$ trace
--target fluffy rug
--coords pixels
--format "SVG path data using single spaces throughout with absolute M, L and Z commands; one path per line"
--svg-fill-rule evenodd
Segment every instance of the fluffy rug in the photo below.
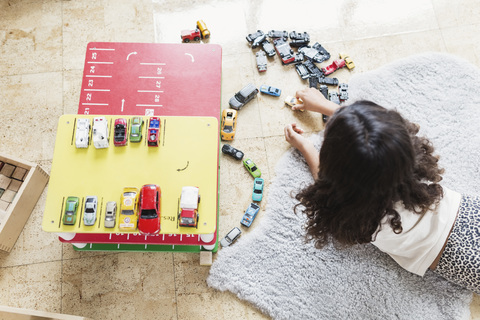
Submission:
M 280 159 L 276 168 L 276 178 L 270 186 L 267 206 L 262 219 L 249 234 L 243 236 L 233 245 L 219 251 L 217 258 L 211 268 L 207 283 L 212 287 L 223 291 L 228 290 L 257 307 L 261 311 L 275 319 L 468 319 L 472 293 L 447 282 L 430 271 L 423 278 L 409 273 L 398 266 L 390 257 L 376 249 L 373 245 L 361 245 L 345 250 L 336 250 L 331 246 L 321 250 L 315 249 L 311 243 L 304 244 L 303 216 L 294 214 L 292 209 L 295 204 L 291 194 L 312 181 L 308 168 L 299 153 L 292 149 Z M 421 132 L 431 139 L 441 157 L 440 164 L 445 168 L 444 185 L 462 193 L 480 194 L 479 152 L 480 140 L 479 130 L 480 118 L 480 70 L 465 60 L 446 54 L 429 53 L 409 57 L 367 73 L 354 76 L 350 82 L 350 101 L 368 99 L 386 107 L 395 108 L 407 118 L 421 125 Z M 321 132 L 311 137 L 320 147 L 322 136 Z

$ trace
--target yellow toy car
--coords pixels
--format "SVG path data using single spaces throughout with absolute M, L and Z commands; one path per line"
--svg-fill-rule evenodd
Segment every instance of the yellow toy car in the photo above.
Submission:
M 135 231 L 137 228 L 138 216 L 137 209 L 138 205 L 139 189 L 135 187 L 124 187 L 120 202 L 119 228 L 122 231 Z
M 340 59 L 343 59 L 345 61 L 346 65 L 346 67 L 350 70 L 351 70 L 356 67 L 352 59 L 346 54 L 340 54 Z
M 221 136 L 222 141 L 223 140 L 233 140 L 234 136 L 235 136 L 236 130 L 237 111 L 233 109 L 224 109 L 222 112 Z
M 297 97 L 291 96 L 287 96 L 285 100 L 284 101 L 287 105 L 293 108 L 295 106 L 299 104 L 301 104 L 304 102 L 300 99 L 295 98 Z M 305 110 L 303 109 L 298 109 L 303 112 Z
M 197 23 L 197 27 L 200 31 L 202 39 L 208 39 L 210 36 L 210 32 L 205 23 L 203 20 L 198 20 Z

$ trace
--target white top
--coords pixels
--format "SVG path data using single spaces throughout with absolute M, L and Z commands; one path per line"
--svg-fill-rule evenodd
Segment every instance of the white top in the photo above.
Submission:
M 394 208 L 400 214 L 403 231 L 399 234 L 394 233 L 389 223 L 389 216 L 385 217 L 382 221 L 375 239 L 372 243 L 374 245 L 382 251 L 390 255 L 400 266 L 409 271 L 418 275 L 423 276 L 427 270 L 434 261 L 442 249 L 449 235 L 456 218 L 462 195 L 443 186 L 443 197 L 436 208 L 428 211 L 422 215 L 406 210 L 401 203 L 397 203 Z
M 187 186 L 182 188 L 181 198 L 180 203 L 180 207 L 183 209 L 197 209 L 198 207 L 198 201 L 199 189 L 200 188 L 196 187 Z

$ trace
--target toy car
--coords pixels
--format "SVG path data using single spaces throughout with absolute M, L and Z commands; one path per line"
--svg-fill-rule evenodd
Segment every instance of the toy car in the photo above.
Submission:
M 328 95 L 328 99 L 336 104 L 340 104 L 340 101 L 339 96 L 337 92 L 329 92 Z
M 139 193 L 139 189 L 135 187 L 124 187 L 121 197 L 120 203 L 119 226 L 119 230 L 124 231 L 135 231 L 137 228 L 137 222 L 138 218 L 137 211 Z
M 221 134 L 221 139 L 224 140 L 233 140 L 234 137 L 236 132 L 237 111 L 233 109 L 224 109 L 222 112 Z
M 284 40 L 285 41 L 287 41 L 288 37 L 288 32 L 286 31 L 280 31 L 272 30 L 268 32 L 268 36 L 273 39 L 280 38 Z
M 127 123 L 126 119 L 122 118 L 118 119 L 116 119 L 114 123 L 114 145 L 117 146 L 125 146 L 127 142 Z
M 200 31 L 202 39 L 208 39 L 210 36 L 210 32 L 208 28 L 206 26 L 205 22 L 202 20 L 198 20 L 197 23 L 197 27 Z
M 309 78 L 310 76 L 310 74 L 307 68 L 303 63 L 300 63 L 295 65 L 295 68 L 300 77 L 304 80 Z
M 65 206 L 65 211 L 63 219 L 63 224 L 66 225 L 74 225 L 76 221 L 77 210 L 78 208 L 79 202 L 79 198 L 74 196 L 69 196 L 66 201 Z
M 261 173 L 260 169 L 258 169 L 256 165 L 251 159 L 247 158 L 248 159 L 243 160 L 243 163 L 248 172 L 255 178 L 257 178 L 261 177 Z
M 307 60 L 303 62 L 304 65 L 308 71 L 310 75 L 310 77 L 315 77 L 320 78 L 324 77 L 324 75 L 322 71 L 311 61 L 309 60 Z
M 243 106 L 249 102 L 256 96 L 259 91 L 255 86 L 255 85 L 251 83 L 249 84 L 248 84 L 239 91 L 229 100 L 229 104 L 233 109 L 240 110 Z
M 256 61 L 257 67 L 259 72 L 265 72 L 267 69 L 267 62 L 266 53 L 263 51 L 258 51 L 256 54 Z
M 201 33 L 199 29 L 197 28 L 193 30 L 182 30 L 181 33 L 181 38 L 183 42 L 187 43 L 191 41 L 199 41 L 201 37 Z
M 150 117 L 149 123 L 148 136 L 148 146 L 158 146 L 159 144 L 159 138 L 160 122 L 160 118 L 158 117 Z
M 143 185 L 140 191 L 139 202 L 139 210 L 138 229 L 140 233 L 150 235 L 157 234 L 160 230 L 160 221 L 161 195 L 161 191 L 159 186 L 154 184 L 146 184 L 148 185 Z
M 110 201 L 106 203 L 105 221 L 104 226 L 107 228 L 111 228 L 115 227 L 116 219 L 116 213 L 117 205 L 115 201 Z
M 324 75 L 328 75 L 341 68 L 345 67 L 345 61 L 341 59 L 337 59 L 339 60 L 334 60 L 331 64 L 325 67 L 321 68 L 321 69 L 324 74 Z
M 260 207 L 257 205 L 253 203 L 251 203 L 247 209 L 240 223 L 245 226 L 248 227 L 250 227 L 257 214 L 259 211 Z
M 257 38 L 264 35 L 264 32 L 260 30 L 257 30 L 257 32 L 249 34 L 246 38 L 247 41 L 251 43 Z
M 109 138 L 108 123 L 106 117 L 95 117 L 93 121 L 93 141 L 95 148 L 108 148 L 109 144 Z
M 319 90 L 326 99 L 328 99 L 328 88 L 327 86 L 322 84 L 321 86 L 320 84 Z M 322 119 L 324 124 L 326 123 L 329 117 L 328 115 L 322 114 Z
M 266 35 L 264 34 L 260 36 L 255 39 L 251 44 L 251 48 L 254 49 L 256 48 L 263 43 L 266 39 Z
M 338 79 L 336 78 L 320 77 L 318 78 L 319 84 L 323 84 L 337 86 L 339 83 Z
M 295 97 L 291 96 L 287 96 L 285 100 L 284 101 L 287 105 L 293 108 L 295 106 L 304 102 L 299 99 L 298 99 Z M 299 109 L 300 111 L 304 111 L 303 109 Z
M 257 202 L 261 201 L 263 197 L 264 181 L 262 178 L 255 178 L 254 183 L 252 195 L 252 201 L 257 201 Z
M 278 97 L 281 95 L 281 90 L 277 88 L 270 86 L 265 85 L 261 85 L 260 88 L 260 92 L 270 95 Z
M 222 247 L 226 247 L 230 245 L 238 239 L 241 235 L 241 231 L 238 227 L 234 227 L 220 242 L 220 243 Z
M 89 143 L 90 121 L 90 119 L 86 118 L 79 118 L 81 119 L 77 119 L 77 124 L 75 137 L 76 137 L 75 143 L 77 148 L 87 148 Z
M 227 144 L 224 144 L 222 148 L 222 152 L 229 155 L 238 160 L 242 160 L 244 155 L 245 154 L 241 151 Z
M 350 70 L 354 68 L 355 66 L 355 65 L 352 59 L 346 54 L 340 54 L 340 59 L 343 59 L 345 61 L 346 65 L 346 67 Z
M 84 225 L 86 226 L 90 226 L 94 225 L 96 220 L 97 206 L 98 199 L 97 196 L 87 196 L 85 202 L 84 221 Z
M 294 53 L 290 46 L 288 42 L 287 42 L 282 39 L 275 39 L 274 42 L 275 49 L 281 58 L 283 65 L 291 63 L 295 61 L 295 58 Z
M 142 138 L 142 129 L 144 122 L 143 118 L 139 117 L 133 117 L 131 121 L 130 134 L 130 141 L 133 142 L 140 142 Z
M 340 83 L 339 86 L 339 97 L 340 101 L 344 101 L 348 100 L 348 84 L 344 83 Z
M 298 51 L 303 53 L 308 59 L 318 63 L 320 63 L 330 58 L 330 53 L 317 42 L 312 46 L 307 46 L 299 48 Z
M 289 36 L 291 40 L 290 45 L 293 47 L 299 47 L 306 46 L 308 45 L 310 41 L 310 37 L 307 32 L 300 33 L 298 32 L 292 31 Z
M 262 47 L 265 52 L 269 57 L 273 57 L 276 53 L 274 46 L 267 40 L 266 40 L 262 42 Z
M 186 227 L 197 227 L 199 217 L 198 212 L 198 205 L 200 201 L 199 188 L 191 186 L 187 186 L 182 188 L 179 206 L 179 211 L 178 216 L 179 226 Z

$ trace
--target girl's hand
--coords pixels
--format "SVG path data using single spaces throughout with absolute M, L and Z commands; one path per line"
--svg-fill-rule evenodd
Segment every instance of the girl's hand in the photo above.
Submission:
M 304 145 L 309 142 L 306 138 L 301 135 L 304 133 L 304 130 L 300 128 L 295 124 L 297 123 L 291 123 L 293 124 L 286 125 L 284 128 L 285 138 L 288 143 L 292 146 L 300 150 L 302 150 Z
M 334 113 L 336 109 L 340 108 L 340 106 L 326 99 L 320 91 L 314 88 L 306 88 L 296 92 L 296 98 L 301 100 L 303 103 L 295 106 L 291 109 L 295 110 L 302 109 L 321 113 L 330 116 Z

